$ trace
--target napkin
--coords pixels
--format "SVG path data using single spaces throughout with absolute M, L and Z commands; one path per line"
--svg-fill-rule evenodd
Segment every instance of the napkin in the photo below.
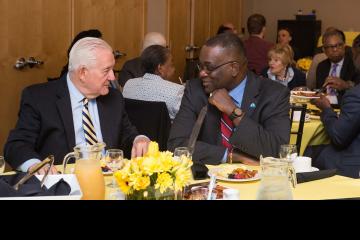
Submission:
M 33 176 L 26 182 L 19 187 L 19 190 L 15 190 L 13 187 L 22 177 L 26 175 L 26 173 L 18 173 L 14 175 L 0 176 L 0 197 L 22 197 L 45 196 L 52 196 L 69 195 L 71 191 L 71 187 L 67 182 L 62 179 L 48 189 L 44 185 L 41 189 L 40 182 L 37 177 Z
M 302 183 L 317 180 L 325 178 L 328 178 L 333 176 L 336 175 L 337 170 L 335 169 L 331 169 L 329 170 L 323 170 L 311 172 L 298 173 L 296 174 L 297 178 L 297 183 Z

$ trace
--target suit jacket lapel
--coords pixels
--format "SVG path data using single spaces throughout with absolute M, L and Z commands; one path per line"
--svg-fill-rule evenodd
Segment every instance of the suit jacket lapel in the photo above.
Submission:
M 260 85 L 260 80 L 257 78 L 255 76 L 252 72 L 248 72 L 246 85 L 243 98 L 241 109 L 245 112 L 247 116 L 251 116 L 256 109 L 257 105 L 257 97 L 259 93 Z
M 70 150 L 72 150 L 75 145 L 75 137 L 73 119 L 72 113 L 70 96 L 66 81 L 66 73 L 62 78 L 58 80 L 59 82 L 60 87 L 58 89 L 57 95 L 58 99 L 56 103 L 60 116 L 62 120 L 66 136 L 69 149 Z
M 101 127 L 101 131 L 103 139 L 103 140 L 107 145 L 109 147 L 113 146 L 114 142 L 112 138 L 110 138 L 114 135 L 112 133 L 113 129 L 110 123 L 113 121 L 109 121 L 109 119 L 113 119 L 113 109 L 110 104 L 107 104 L 106 101 L 107 96 L 102 96 L 98 98 L 97 99 L 97 106 L 99 115 L 99 119 Z

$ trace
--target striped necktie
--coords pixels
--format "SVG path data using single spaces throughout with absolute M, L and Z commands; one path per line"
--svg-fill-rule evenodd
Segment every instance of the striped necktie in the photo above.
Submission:
M 234 125 L 233 123 L 228 116 L 224 113 L 222 115 L 221 122 L 221 126 L 222 142 L 223 146 L 230 150 L 232 149 L 232 145 L 229 141 L 230 137 L 232 136 Z
M 337 64 L 333 64 L 330 74 L 331 77 L 337 77 L 337 70 L 338 64 L 336 63 Z M 336 90 L 328 86 L 326 87 L 327 91 L 327 94 L 331 96 L 335 96 L 337 95 L 336 92 L 337 94 Z M 334 105 L 336 103 L 334 102 L 333 102 L 330 100 Z M 334 99 L 333 101 L 335 101 Z
M 98 143 L 97 137 L 96 136 L 96 132 L 92 122 L 88 108 L 88 106 L 89 100 L 86 98 L 83 99 L 83 103 L 82 120 L 85 137 L 86 143 L 88 145 L 93 145 L 97 143 Z

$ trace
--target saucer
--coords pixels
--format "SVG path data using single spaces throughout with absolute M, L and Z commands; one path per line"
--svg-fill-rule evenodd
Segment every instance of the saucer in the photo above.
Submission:
M 312 172 L 319 171 L 319 169 L 315 167 L 310 167 L 312 168 L 308 171 L 298 172 L 295 173 L 301 173 Z

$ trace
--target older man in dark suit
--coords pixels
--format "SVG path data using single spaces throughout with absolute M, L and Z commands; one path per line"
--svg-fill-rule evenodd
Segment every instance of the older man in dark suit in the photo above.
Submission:
M 339 174 L 355 178 L 359 178 L 360 174 L 360 85 L 358 85 L 345 93 L 342 100 L 340 115 L 338 116 L 332 109 L 329 101 L 325 96 L 321 96 L 320 99 L 315 101 L 316 106 L 322 110 L 321 119 L 324 125 L 326 131 L 331 140 L 331 145 L 310 148 L 304 153 L 307 155 L 313 157 L 313 165 L 321 169 L 338 169 Z M 360 34 L 355 40 L 353 46 L 353 56 L 357 71 L 360 71 Z
M 109 148 L 120 148 L 125 149 L 132 146 L 132 156 L 141 156 L 147 149 L 149 139 L 144 136 L 138 136 L 137 130 L 132 126 L 124 109 L 124 101 L 120 92 L 109 88 L 110 82 L 115 79 L 113 69 L 115 62 L 111 47 L 103 40 L 96 38 L 83 38 L 74 45 L 70 53 L 69 62 L 69 73 L 63 76 L 61 80 L 28 87 L 23 91 L 18 122 L 15 129 L 10 132 L 4 151 L 6 159 L 13 168 L 23 171 L 28 171 L 40 161 L 50 154 L 54 155 L 56 164 L 61 163 L 64 156 L 73 149 L 74 145 L 91 145 L 102 141 L 106 143 Z M 57 172 L 53 168 L 52 173 Z
M 202 107 L 209 104 L 209 108 L 202 127 L 195 149 L 193 160 L 207 164 L 218 164 L 228 161 L 257 165 L 260 155 L 277 157 L 280 145 L 289 142 L 290 131 L 289 108 L 289 90 L 285 87 L 272 81 L 258 77 L 247 69 L 247 60 L 244 54 L 244 47 L 242 42 L 235 34 L 225 33 L 216 36 L 207 41 L 200 52 L 200 79 L 190 80 L 187 84 L 180 109 L 174 121 L 167 146 L 171 149 L 181 146 L 186 146 L 193 126 Z

